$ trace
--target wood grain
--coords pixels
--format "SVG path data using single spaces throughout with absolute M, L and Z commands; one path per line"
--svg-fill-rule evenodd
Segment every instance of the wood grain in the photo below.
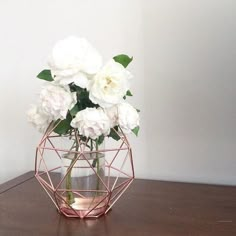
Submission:
M 65 236 L 67 235 L 72 236 L 76 235 L 87 236 L 135 236 L 170 236 L 174 235 L 185 236 L 236 236 L 236 187 L 181 183 L 146 180 L 135 180 L 133 184 L 119 201 L 107 215 L 95 220 L 68 219 L 58 213 L 49 199 L 35 179 L 31 178 L 33 173 L 31 172 L 25 175 L 25 180 L 22 176 L 8 183 L 8 190 L 3 191 L 0 195 L 0 236 L 20 235 L 29 236 L 45 236 L 50 235 Z M 0 186 L 0 190 L 5 189 Z

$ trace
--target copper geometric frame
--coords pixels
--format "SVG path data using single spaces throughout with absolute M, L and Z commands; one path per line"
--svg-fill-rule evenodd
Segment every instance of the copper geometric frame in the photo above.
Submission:
M 62 153 L 68 152 L 68 149 L 64 149 L 57 146 L 54 141 L 56 139 L 61 139 L 61 136 L 52 132 L 58 124 L 55 125 L 50 125 L 49 127 L 43 136 L 36 150 L 35 165 L 35 176 L 60 213 L 68 217 L 89 218 L 97 218 L 104 214 L 106 214 L 116 202 L 123 194 L 130 185 L 134 179 L 134 170 L 131 147 L 126 136 L 123 132 L 121 128 L 119 128 L 119 132 L 113 128 L 113 130 L 121 139 L 116 143 L 118 147 L 109 149 L 99 150 L 99 153 L 103 153 L 110 154 L 109 161 L 106 156 L 105 163 L 106 175 L 106 179 L 101 179 L 92 165 L 90 163 L 90 167 L 101 181 L 104 186 L 103 196 L 93 204 L 90 204 L 86 210 L 75 210 L 64 200 L 63 195 L 68 190 L 61 187 L 65 177 L 60 180 L 58 170 L 62 167 L 59 165 L 49 165 L 49 161 L 46 157 L 46 151 L 49 151 L 56 155 L 56 159 L 61 159 Z M 78 142 L 80 147 L 79 151 L 71 151 L 77 155 L 77 159 L 82 158 L 89 163 L 90 162 L 86 159 L 86 154 L 97 153 L 97 151 L 86 150 L 86 145 L 89 140 L 80 140 L 75 130 L 70 136 L 74 135 Z M 87 200 L 83 195 L 82 190 L 76 189 L 69 189 L 71 191 L 78 196 L 81 196 L 81 201 Z M 90 189 L 89 191 L 98 191 L 96 190 Z M 69 173 L 67 172 L 65 176 Z M 76 159 L 74 163 L 75 165 Z M 72 164 L 71 168 L 73 168 Z

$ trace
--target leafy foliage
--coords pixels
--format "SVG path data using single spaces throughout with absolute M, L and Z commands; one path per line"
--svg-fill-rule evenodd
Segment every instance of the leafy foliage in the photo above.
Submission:
M 126 93 L 126 95 L 122 98 L 125 99 L 126 99 L 127 96 L 133 96 L 130 90 L 129 89 Z
M 110 137 L 117 141 L 120 140 L 120 136 L 118 135 L 116 131 L 118 131 L 118 126 L 116 126 L 110 130 L 110 134 L 107 136 Z
M 60 119 L 56 121 L 57 126 L 55 127 L 54 132 L 60 135 L 66 134 L 72 129 L 73 129 L 70 125 L 72 118 L 69 112 L 66 117 L 66 119 L 62 120 L 60 120 Z
M 126 93 L 126 96 L 133 96 L 133 95 L 129 89 Z
M 72 114 L 70 115 L 74 116 L 77 112 L 86 109 L 88 107 L 92 108 L 95 107 L 95 108 L 99 107 L 98 105 L 93 103 L 89 98 L 89 91 L 88 93 L 87 89 L 79 87 L 72 83 L 72 84 L 69 85 L 71 92 L 76 92 L 77 99 L 77 103 L 75 107 L 71 110 Z M 74 112 L 75 114 L 73 114 Z
M 70 111 L 70 115 L 73 117 L 76 115 L 79 110 L 79 108 L 77 104 L 75 104 L 75 105 Z
M 133 57 L 130 58 L 129 56 L 124 54 L 119 54 L 121 55 L 114 56 L 113 59 L 117 62 L 124 66 L 126 68 L 133 59 Z
M 95 108 L 99 107 L 99 106 L 93 103 L 89 98 L 89 93 L 86 89 L 82 89 L 84 90 L 77 92 L 77 102 L 78 100 L 77 104 L 79 111 L 82 110 L 86 109 L 88 107 L 90 108 L 97 107 Z
M 48 81 L 53 81 L 54 80 L 51 74 L 51 71 L 49 70 L 44 70 L 40 72 L 37 76 L 37 78 Z
M 100 135 L 97 140 L 99 146 L 100 145 L 103 143 L 105 137 L 103 136 L 105 135 Z
M 137 136 L 138 136 L 138 134 L 140 127 L 138 126 L 136 127 L 131 131 Z
M 70 129 L 71 128 L 70 123 L 71 122 L 67 119 L 63 120 L 57 120 L 56 123 L 58 123 L 58 124 L 54 130 L 54 132 L 60 135 L 66 134 Z

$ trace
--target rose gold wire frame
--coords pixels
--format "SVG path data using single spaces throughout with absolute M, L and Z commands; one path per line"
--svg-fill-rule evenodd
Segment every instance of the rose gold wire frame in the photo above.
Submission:
M 73 136 L 77 141 L 79 145 L 79 151 L 70 150 L 57 147 L 52 140 L 61 138 L 61 135 L 52 134 L 54 130 L 60 122 L 50 124 L 48 128 L 39 143 L 38 147 L 36 148 L 35 163 L 35 176 L 38 181 L 60 213 L 68 217 L 86 218 L 97 218 L 107 213 L 120 198 L 134 180 L 134 167 L 131 147 L 126 136 L 120 127 L 118 131 L 115 129 L 112 130 L 120 137 L 120 141 L 117 144 L 118 148 L 103 149 L 98 151 L 94 150 L 90 151 L 86 150 L 86 146 L 89 140 L 83 141 L 80 138 L 76 130 L 67 137 Z M 89 167 L 97 177 L 105 190 L 100 190 L 90 189 L 86 190 L 80 189 L 66 189 L 62 187 L 62 184 L 68 174 L 75 164 L 80 158 L 87 162 Z M 103 192 L 104 194 L 101 199 L 94 204 L 91 203 L 86 211 L 79 210 L 75 209 L 68 203 L 63 195 L 67 190 L 72 192 L 82 199 L 87 199 L 82 192 Z M 60 166 L 56 166 L 50 169 L 47 165 L 47 161 L 45 158 L 46 154 L 46 150 L 57 153 L 56 154 L 59 159 L 63 158 L 61 153 L 72 153 L 77 154 L 77 156 L 70 168 L 67 169 L 65 174 L 62 178 L 59 173 L 54 172 L 62 167 Z M 112 156 L 111 161 L 105 160 L 105 173 L 107 173 L 105 179 L 102 179 L 95 169 L 88 160 L 85 154 L 95 154 L 98 153 L 110 153 Z M 115 166 L 115 159 L 120 158 L 119 154 L 123 154 L 123 160 L 121 160 L 121 166 Z M 56 176 L 59 180 L 56 185 L 52 176 Z M 129 170 L 124 170 L 124 166 L 128 163 Z M 110 173 L 113 171 L 117 172 L 115 176 Z M 126 178 L 121 178 L 122 174 Z M 103 207 L 97 208 L 102 204 Z M 131 171 L 131 174 L 126 172 Z M 117 181 L 121 179 L 121 182 Z

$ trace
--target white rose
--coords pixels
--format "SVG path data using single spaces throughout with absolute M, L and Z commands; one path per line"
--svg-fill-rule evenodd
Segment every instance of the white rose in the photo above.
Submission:
M 97 72 L 100 68 L 102 64 L 102 58 L 95 48 L 93 48 L 87 40 L 83 38 L 79 38 L 72 36 L 67 38 L 56 43 L 49 58 L 48 63 L 55 81 L 62 85 L 67 85 L 73 82 L 77 85 L 83 88 L 87 88 L 89 79 L 89 77 Z
M 139 115 L 136 109 L 131 106 L 130 104 L 126 103 L 122 103 L 117 106 L 118 110 L 118 123 L 124 132 L 125 133 L 130 133 L 135 127 L 139 126 Z
M 98 104 L 103 108 L 110 107 L 121 102 L 127 91 L 130 87 L 130 78 L 132 77 L 130 72 L 125 69 L 122 65 L 118 63 L 113 60 L 111 60 L 96 74 L 92 80 L 90 85 L 89 86 L 90 93 L 89 96 L 90 99 L 93 103 Z
M 61 87 L 61 86 L 50 83 L 41 90 L 40 97 L 40 102 L 42 111 L 52 117 L 53 120 L 61 119 L 65 119 L 68 111 L 69 110 L 73 108 L 77 101 L 76 98 L 76 94 L 70 92 L 69 87 Z
M 40 132 L 45 132 L 47 128 L 52 120 L 50 118 L 47 114 L 43 113 L 41 109 L 35 105 L 33 105 L 29 110 L 27 113 L 27 117 L 29 122 Z
M 71 122 L 71 126 L 75 128 L 78 128 L 79 134 L 94 139 L 98 138 L 101 135 L 108 135 L 110 131 L 110 124 L 109 119 L 102 109 L 90 108 L 85 108 L 87 109 L 78 112 L 75 117 Z
M 114 106 L 107 108 L 104 109 L 104 111 L 108 117 L 110 121 L 110 128 L 112 128 L 118 124 L 118 109 L 117 105 L 114 105 Z

